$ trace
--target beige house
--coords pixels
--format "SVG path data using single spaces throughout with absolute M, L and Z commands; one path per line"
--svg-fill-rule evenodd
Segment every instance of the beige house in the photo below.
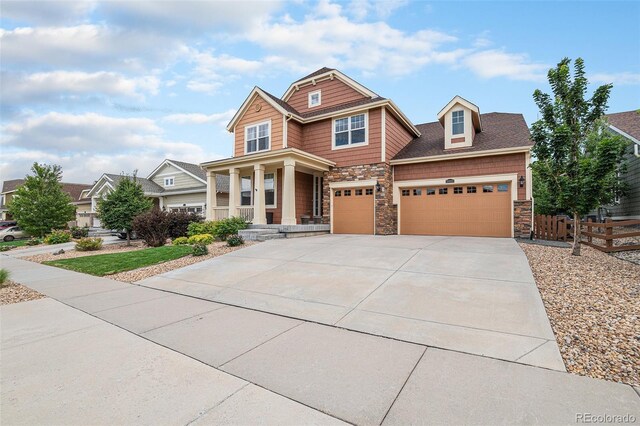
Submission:
M 198 165 L 174 160 L 166 159 L 153 171 L 145 178 L 137 177 L 137 181 L 141 184 L 145 195 L 154 200 L 154 205 L 161 209 L 169 211 L 184 211 L 204 215 L 206 207 L 207 182 L 205 173 Z M 83 197 L 83 206 L 88 208 L 85 213 L 90 226 L 100 227 L 100 222 L 96 216 L 97 202 L 115 188 L 122 175 L 104 173 Z M 228 179 L 220 175 L 215 192 L 219 203 L 228 203 Z

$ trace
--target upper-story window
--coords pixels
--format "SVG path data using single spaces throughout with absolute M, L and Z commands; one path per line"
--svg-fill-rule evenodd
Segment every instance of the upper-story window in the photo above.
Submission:
M 334 149 L 347 147 L 355 145 L 365 145 L 368 143 L 367 136 L 367 113 L 336 119 L 333 121 L 333 147 Z
M 174 177 L 165 177 L 164 180 L 164 185 L 165 187 L 169 187 L 174 186 L 175 182 L 175 181 Z
M 271 122 L 265 122 L 245 127 L 245 153 L 251 153 L 261 151 L 266 151 L 270 149 L 270 132 Z
M 464 111 L 453 111 L 452 114 L 452 133 L 453 135 L 462 134 L 464 133 Z
M 319 90 L 312 92 L 311 91 L 308 95 L 308 106 L 309 108 L 321 105 L 321 92 L 322 91 Z

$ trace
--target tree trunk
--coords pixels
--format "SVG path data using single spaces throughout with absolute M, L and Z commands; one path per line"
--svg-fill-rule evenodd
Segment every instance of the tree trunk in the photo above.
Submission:
M 580 256 L 580 250 L 581 246 L 580 244 L 581 234 L 580 217 L 578 213 L 574 213 L 573 218 L 573 238 L 572 255 L 576 256 Z
M 126 231 L 127 239 L 127 246 L 130 246 L 131 244 L 130 235 L 130 231 L 128 230 Z

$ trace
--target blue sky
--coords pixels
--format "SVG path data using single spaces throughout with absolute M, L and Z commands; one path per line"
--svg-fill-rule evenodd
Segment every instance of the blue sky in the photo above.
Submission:
M 336 67 L 381 95 L 390 98 L 417 124 L 434 120 L 438 111 L 456 94 L 476 103 L 482 112 L 521 112 L 530 124 L 538 118 L 531 94 L 537 87 L 547 92 L 546 71 L 564 57 L 583 57 L 592 86 L 614 83 L 609 112 L 640 109 L 640 2 L 426 2 L 355 0 L 351 1 L 240 2 L 170 1 L 1 1 L 2 22 L 0 32 L 1 87 L 0 180 L 23 177 L 34 161 L 61 164 L 66 181 L 91 183 L 104 172 L 116 173 L 137 170 L 145 177 L 164 157 L 199 162 L 230 156 L 232 139 L 224 127 L 255 84 L 280 97 L 291 82 L 322 66 Z

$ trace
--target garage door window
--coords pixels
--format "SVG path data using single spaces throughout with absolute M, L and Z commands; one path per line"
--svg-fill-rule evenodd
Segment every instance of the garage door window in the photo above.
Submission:
M 498 184 L 497 186 L 498 192 L 507 192 L 508 190 L 508 184 Z
M 477 191 L 476 186 L 467 186 L 467 193 L 476 193 Z
M 439 194 L 442 195 L 446 195 L 448 193 L 448 189 L 446 188 L 440 188 L 439 190 Z
M 372 188 L 368 188 L 367 190 L 366 188 L 365 194 L 368 195 L 373 195 L 373 190 Z
M 351 196 L 351 190 L 344 190 L 344 196 Z
M 409 196 L 410 194 L 410 190 L 406 189 L 403 189 L 402 192 L 402 196 Z
M 483 188 L 483 193 L 492 193 L 493 191 L 493 185 L 484 185 Z
M 463 188 L 461 187 L 454 187 L 454 194 L 462 194 L 463 192 Z
M 340 197 L 342 195 L 340 190 L 336 191 L 335 190 L 335 195 L 336 197 Z
M 362 189 L 356 189 L 355 191 L 355 195 L 357 196 L 361 196 L 363 193 Z
M 421 196 L 422 192 L 422 189 L 413 189 L 413 195 L 416 196 Z
M 431 188 L 427 188 L 426 190 L 426 194 L 429 195 L 435 195 L 435 189 Z

